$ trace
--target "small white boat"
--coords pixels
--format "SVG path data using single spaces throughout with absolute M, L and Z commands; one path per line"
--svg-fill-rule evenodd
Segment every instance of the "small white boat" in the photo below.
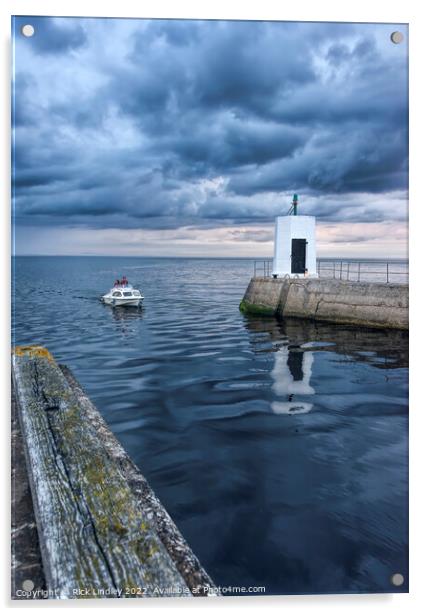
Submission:
M 112 289 L 106 294 L 101 297 L 101 301 L 108 305 L 117 306 L 132 306 L 136 307 L 141 305 L 144 298 L 139 289 L 134 289 L 132 285 L 125 280 L 125 282 L 116 283 Z

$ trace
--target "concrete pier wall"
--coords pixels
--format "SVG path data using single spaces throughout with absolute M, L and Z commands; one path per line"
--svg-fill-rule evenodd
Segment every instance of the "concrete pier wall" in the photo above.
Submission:
M 252 313 L 268 314 L 271 316 L 275 315 L 278 309 L 283 287 L 283 280 L 270 278 L 261 278 L 253 277 L 250 282 L 240 307 L 244 311 Z
M 408 285 L 361 282 L 352 282 L 329 279 L 288 279 L 252 278 L 240 306 L 241 310 L 250 313 L 259 313 L 273 315 L 281 318 L 294 317 L 371 327 L 402 329 L 408 329 Z

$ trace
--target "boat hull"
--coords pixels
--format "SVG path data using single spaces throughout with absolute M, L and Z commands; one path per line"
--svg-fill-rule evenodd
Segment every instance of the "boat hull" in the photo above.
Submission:
M 102 300 L 105 304 L 113 306 L 113 307 L 118 306 L 130 306 L 137 307 L 141 305 L 143 299 L 142 297 L 138 298 L 117 298 L 107 297 L 103 296 Z

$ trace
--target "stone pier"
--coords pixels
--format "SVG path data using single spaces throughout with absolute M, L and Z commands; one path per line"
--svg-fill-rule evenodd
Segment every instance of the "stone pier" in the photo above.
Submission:
M 402 284 L 342 281 L 331 279 L 305 278 L 285 278 L 253 277 L 250 282 L 240 306 L 243 312 L 255 314 L 274 315 L 280 318 L 293 317 L 368 327 L 388 328 L 408 330 L 408 284 Z

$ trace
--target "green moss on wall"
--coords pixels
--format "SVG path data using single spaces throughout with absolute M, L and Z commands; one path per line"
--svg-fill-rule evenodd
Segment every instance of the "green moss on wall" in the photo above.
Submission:
M 255 315 L 272 317 L 275 316 L 275 309 L 258 304 L 253 304 L 246 301 L 242 300 L 239 306 L 240 311 L 246 314 L 251 314 Z

